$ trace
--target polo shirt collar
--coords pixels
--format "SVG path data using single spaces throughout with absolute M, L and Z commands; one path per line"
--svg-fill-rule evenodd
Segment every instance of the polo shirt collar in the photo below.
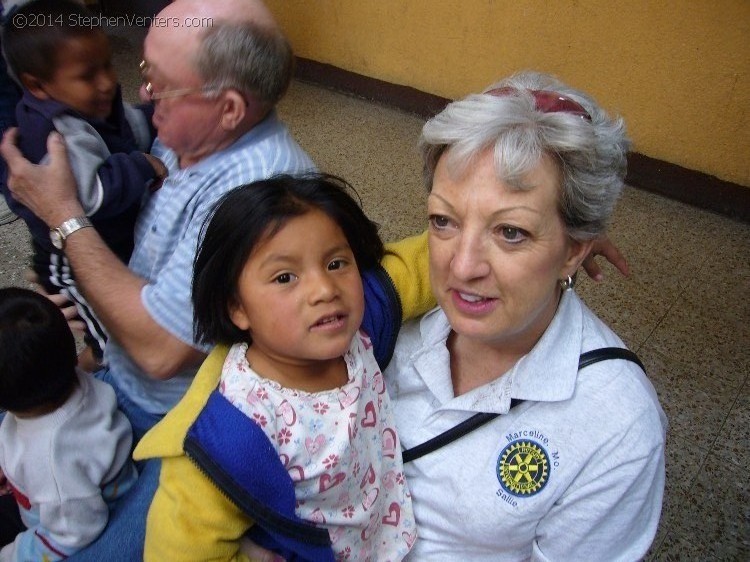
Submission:
M 451 328 L 443 311 L 437 308 L 425 315 L 420 322 L 421 347 L 412 356 L 414 367 L 426 386 L 444 408 L 478 412 L 508 413 L 511 399 L 548 402 L 564 401 L 571 397 L 575 389 L 582 338 L 583 314 L 581 301 L 573 291 L 566 291 L 562 297 L 556 313 L 548 328 L 531 351 L 520 359 L 512 369 L 492 381 L 458 397 L 454 397 L 450 369 L 450 358 L 446 344 Z

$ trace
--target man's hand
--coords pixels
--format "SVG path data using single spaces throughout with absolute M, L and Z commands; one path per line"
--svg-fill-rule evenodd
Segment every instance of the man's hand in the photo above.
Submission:
M 625 258 L 620 251 L 609 239 L 606 235 L 604 235 L 595 240 L 589 255 L 585 258 L 582 265 L 587 274 L 596 282 L 600 282 L 604 279 L 604 275 L 600 267 L 595 260 L 596 255 L 601 255 L 614 266 L 625 276 L 629 276 L 629 270 L 627 262 Z
M 51 132 L 46 143 L 50 160 L 48 164 L 34 165 L 23 156 L 16 145 L 18 132 L 16 128 L 11 128 L 5 133 L 0 149 L 0 153 L 6 161 L 9 172 L 8 186 L 15 199 L 27 207 L 51 228 L 55 228 L 68 219 L 85 214 L 78 199 L 76 182 L 70 167 L 64 142 L 60 134 L 56 132 Z

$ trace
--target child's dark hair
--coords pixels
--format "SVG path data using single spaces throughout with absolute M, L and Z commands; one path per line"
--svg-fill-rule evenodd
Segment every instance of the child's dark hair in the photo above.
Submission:
M 351 248 L 360 272 L 369 269 L 378 264 L 384 253 L 383 244 L 378 234 L 378 226 L 367 218 L 359 204 L 347 191 L 357 194 L 348 183 L 338 177 L 322 174 L 308 174 L 298 176 L 282 175 L 240 186 L 225 194 L 202 226 L 201 238 L 194 266 L 192 297 L 194 309 L 194 331 L 197 342 L 230 344 L 249 340 L 248 334 L 234 325 L 229 316 L 229 307 L 238 297 L 238 281 L 248 258 L 257 245 L 275 234 L 292 218 L 301 216 L 313 210 L 320 210 L 332 219 L 342 230 Z
M 62 311 L 47 298 L 27 289 L 12 287 L 0 289 L 0 408 L 15 412 L 21 412 L 60 401 L 68 396 L 77 383 L 75 367 L 77 362 L 76 344 Z
M 15 14 L 9 18 L 4 27 L 2 35 L 3 54 L 10 70 L 17 80 L 25 73 L 44 81 L 51 80 L 56 69 L 57 56 L 64 41 L 103 32 L 100 27 L 91 25 L 94 21 L 94 14 L 79 3 L 71 0 L 34 0 L 29 3 L 21 6 Z

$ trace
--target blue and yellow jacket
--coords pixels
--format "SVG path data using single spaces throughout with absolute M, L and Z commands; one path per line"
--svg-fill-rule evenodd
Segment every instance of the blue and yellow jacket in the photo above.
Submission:
M 144 557 L 146 561 L 225 560 L 249 560 L 240 550 L 240 541 L 245 536 L 281 554 L 288 560 L 334 560 L 327 531 L 296 517 L 293 485 L 274 448 L 261 429 L 219 394 L 217 386 L 228 347 L 218 345 L 205 360 L 184 398 L 141 440 L 134 454 L 137 460 L 160 457 L 162 461 L 159 485 L 148 515 Z M 387 246 L 381 268 L 363 273 L 366 307 L 362 328 L 372 338 L 375 357 L 383 369 L 390 359 L 401 322 L 418 316 L 434 306 L 428 278 L 427 237 L 425 233 Z

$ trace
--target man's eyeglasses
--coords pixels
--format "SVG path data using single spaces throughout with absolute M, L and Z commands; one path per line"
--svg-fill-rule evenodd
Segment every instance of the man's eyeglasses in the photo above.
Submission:
M 146 61 L 142 60 L 139 66 L 141 75 L 141 79 L 143 83 L 150 100 L 153 101 L 184 96 L 196 93 L 208 94 L 217 92 L 217 90 L 213 88 L 204 86 L 170 90 L 159 92 L 155 92 L 152 85 L 147 76 L 149 67 Z

